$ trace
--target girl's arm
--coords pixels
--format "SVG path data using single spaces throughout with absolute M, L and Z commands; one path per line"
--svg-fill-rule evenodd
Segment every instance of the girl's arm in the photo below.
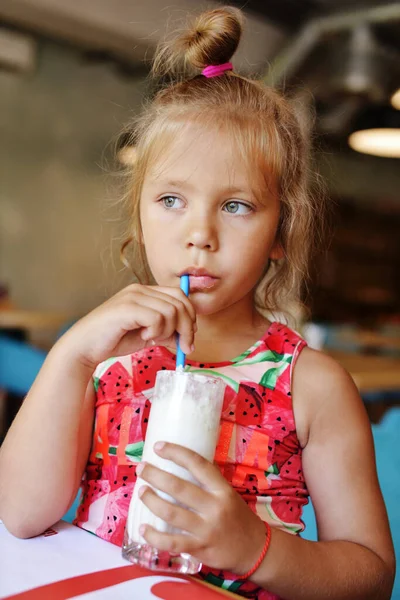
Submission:
M 91 382 L 91 376 L 97 364 L 112 356 L 123 356 L 143 348 L 151 338 L 163 344 L 173 343 L 176 330 L 180 334 L 182 349 L 189 354 L 193 343 L 196 314 L 190 301 L 179 288 L 165 288 L 133 284 L 127 287 L 78 322 L 59 340 L 51 351 L 11 427 L 0 450 L 0 517 L 8 529 L 18 537 L 29 537 L 39 534 L 59 519 L 73 502 L 88 458 L 94 414 L 94 395 Z
M 385 509 L 376 474 L 371 428 L 359 395 L 350 377 L 334 360 L 306 348 L 301 354 L 296 365 L 293 388 L 294 410 L 298 429 L 306 431 L 308 436 L 303 453 L 303 469 L 316 514 L 319 536 L 319 542 L 312 542 L 273 528 L 269 550 L 261 565 L 251 578 L 254 583 L 287 600 L 390 600 L 395 570 L 395 558 Z M 196 454 L 179 446 L 165 444 L 158 454 L 189 469 L 202 488 L 167 474 L 148 464 L 139 464 L 140 477 L 156 488 L 170 495 L 193 510 L 188 511 L 178 506 L 172 506 L 146 487 L 141 499 L 154 513 L 178 528 L 188 531 L 191 535 L 163 534 L 146 525 L 143 535 L 149 543 L 163 550 L 190 553 L 210 567 L 231 571 L 239 575 L 248 572 L 260 556 L 265 540 L 265 526 L 226 481 L 216 467 Z
M 75 498 L 89 453 L 94 411 L 94 393 L 90 378 L 93 370 L 80 362 L 64 341 L 60 340 L 51 351 L 12 425 L 2 446 L 0 456 L 0 516 L 11 533 L 19 537 L 30 537 L 40 533 L 62 517 Z
M 295 369 L 293 398 L 299 413 L 305 407 L 308 412 L 310 425 L 308 440 L 303 452 L 303 467 L 308 489 L 315 509 L 319 542 L 311 542 L 273 530 L 270 549 L 262 565 L 253 577 L 253 581 L 290 600 L 319 600 L 325 597 L 341 600 L 390 600 L 395 571 L 395 558 L 386 511 L 377 478 L 373 442 L 369 420 L 357 390 L 350 376 L 332 359 L 318 352 L 306 349 L 300 355 Z

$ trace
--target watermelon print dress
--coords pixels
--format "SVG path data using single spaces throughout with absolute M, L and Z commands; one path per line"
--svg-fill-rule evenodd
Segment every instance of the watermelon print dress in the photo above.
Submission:
M 189 360 L 185 370 L 212 374 L 223 379 L 227 385 L 225 395 L 215 462 L 223 475 L 257 515 L 272 526 L 296 535 L 305 529 L 301 518 L 303 506 L 308 503 L 308 494 L 302 471 L 301 449 L 296 433 L 291 396 L 291 380 L 295 362 L 306 343 L 299 335 L 280 323 L 273 322 L 263 337 L 244 353 L 236 358 L 222 363 L 199 363 Z M 112 358 L 99 365 L 93 376 L 96 394 L 95 421 L 92 447 L 87 467 L 82 482 L 82 499 L 77 511 L 75 524 L 116 545 L 122 545 L 129 504 L 136 478 L 135 467 L 141 459 L 157 370 L 175 369 L 175 356 L 162 346 L 147 348 L 128 356 Z M 198 576 L 211 583 L 246 598 L 261 600 L 279 600 L 277 596 L 248 581 L 237 580 L 234 574 L 204 567 Z

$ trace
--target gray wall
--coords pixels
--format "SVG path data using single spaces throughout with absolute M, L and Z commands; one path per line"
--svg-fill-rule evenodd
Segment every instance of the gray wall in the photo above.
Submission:
M 110 241 L 115 236 L 114 219 L 118 211 L 109 206 L 114 192 L 110 187 L 113 177 L 105 172 L 104 166 L 111 153 L 110 142 L 130 116 L 140 105 L 143 86 L 143 75 L 127 78 L 118 73 L 112 65 L 88 63 L 76 52 L 69 48 L 46 43 L 41 46 L 38 69 L 35 74 L 27 75 L 0 72 L 0 281 L 8 284 L 14 304 L 21 308 L 62 310 L 80 314 L 94 306 L 119 285 L 117 259 L 114 266 L 110 250 Z

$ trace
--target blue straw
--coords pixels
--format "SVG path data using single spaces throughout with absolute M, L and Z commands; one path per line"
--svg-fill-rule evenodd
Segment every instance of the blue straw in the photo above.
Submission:
M 180 367 L 185 368 L 186 355 L 181 349 L 179 341 L 180 337 L 181 336 L 177 335 L 177 343 L 176 364 L 176 368 Z M 190 284 L 189 275 L 182 275 L 180 279 L 180 288 L 186 296 L 189 296 L 189 292 Z

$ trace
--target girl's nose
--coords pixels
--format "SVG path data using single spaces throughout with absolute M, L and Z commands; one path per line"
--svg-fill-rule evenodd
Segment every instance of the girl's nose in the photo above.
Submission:
M 217 229 L 211 218 L 202 218 L 198 216 L 192 219 L 188 226 L 186 238 L 186 245 L 188 248 L 193 247 L 199 249 L 215 252 L 218 248 L 218 238 Z

